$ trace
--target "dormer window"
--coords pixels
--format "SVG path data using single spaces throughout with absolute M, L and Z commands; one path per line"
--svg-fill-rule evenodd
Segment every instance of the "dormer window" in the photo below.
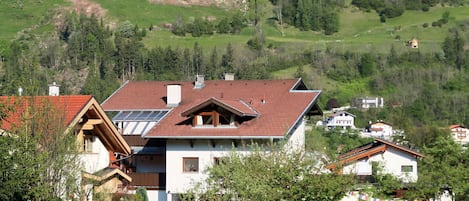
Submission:
M 232 127 L 236 126 L 235 119 L 235 115 L 233 114 L 222 114 L 216 111 L 213 111 L 209 112 L 201 112 L 193 117 L 193 126 L 198 127 Z
M 257 112 L 246 103 L 240 100 L 235 101 L 231 100 L 227 100 L 221 101 L 215 98 L 211 98 L 199 104 L 189 108 L 189 109 L 181 113 L 182 116 L 185 116 L 191 118 L 187 120 L 189 120 L 194 128 L 235 128 L 241 124 L 245 121 L 248 121 L 258 116 Z

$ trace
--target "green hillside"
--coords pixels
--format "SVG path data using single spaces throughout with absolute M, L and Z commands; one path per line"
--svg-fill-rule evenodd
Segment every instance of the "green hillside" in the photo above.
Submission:
M 320 33 L 310 32 L 303 32 L 291 26 L 285 29 L 286 34 L 282 38 L 279 29 L 266 25 L 264 26 L 267 42 L 288 47 L 293 46 L 298 49 L 298 46 L 324 48 L 328 46 L 343 49 L 370 51 L 387 51 L 392 44 L 399 48 L 406 41 L 414 37 L 420 38 L 422 47 L 421 52 L 426 50 L 433 51 L 440 46 L 441 42 L 444 38 L 447 28 L 453 25 L 457 22 L 469 19 L 467 12 L 469 6 L 453 7 L 436 7 L 427 12 L 417 11 L 407 11 L 400 17 L 388 19 L 386 23 L 380 23 L 378 15 L 374 12 L 363 12 L 351 5 L 343 9 L 340 13 L 340 27 L 339 32 L 331 36 L 326 36 Z M 110 1 L 96 0 L 102 7 L 108 10 L 108 17 L 120 21 L 128 20 L 142 27 L 153 25 L 159 26 L 163 23 L 171 23 L 179 16 L 189 19 L 201 16 L 213 16 L 220 18 L 230 12 L 221 8 L 196 6 L 184 7 L 152 4 L 145 0 L 130 1 L 120 0 Z M 144 41 L 148 47 L 173 45 L 174 46 L 192 47 L 195 41 L 204 46 L 224 46 L 227 42 L 244 44 L 252 35 L 249 27 L 239 35 L 220 35 L 206 36 L 194 38 L 190 36 L 182 37 L 177 37 L 164 28 L 158 31 L 149 32 Z M 442 27 L 431 27 L 431 23 L 441 18 L 442 14 L 446 11 L 450 11 L 450 22 Z M 425 28 L 421 25 L 428 23 L 429 27 Z
M 312 47 L 320 49 L 331 47 L 343 50 L 364 51 L 375 51 L 386 52 L 392 44 L 398 48 L 402 47 L 404 42 L 414 37 L 420 38 L 421 51 L 437 51 L 445 35 L 447 28 L 458 22 L 469 19 L 468 11 L 469 6 L 453 7 L 433 7 L 428 12 L 416 11 L 407 11 L 400 17 L 388 19 L 386 23 L 380 23 L 378 15 L 374 12 L 364 12 L 353 6 L 349 5 L 340 11 L 340 27 L 339 32 L 329 36 L 320 33 L 300 31 L 292 26 L 285 27 L 285 36 L 281 36 L 279 29 L 265 23 L 264 30 L 266 37 L 266 43 L 284 47 L 288 49 L 301 49 L 301 47 Z M 189 20 L 198 17 L 206 17 L 211 16 L 218 19 L 229 14 L 230 10 L 213 7 L 195 6 L 180 6 L 153 4 L 146 0 L 127 1 L 123 0 L 89 0 L 98 4 L 106 11 L 105 18 L 108 23 L 118 24 L 124 21 L 128 21 L 142 28 L 146 28 L 152 25 L 162 28 L 148 33 L 143 42 L 147 47 L 168 46 L 192 47 L 196 41 L 203 47 L 224 46 L 229 42 L 233 44 L 245 44 L 253 34 L 249 26 L 238 35 L 221 34 L 194 38 L 190 36 L 182 37 L 176 36 L 162 26 L 163 23 L 173 23 L 178 16 Z M 0 2 L 1 31 L 0 36 L 0 48 L 4 50 L 7 42 L 16 37 L 17 33 L 23 30 L 30 31 L 51 31 L 54 26 L 54 16 L 59 8 L 70 8 L 71 3 L 63 0 L 21 1 L 6 0 Z M 438 20 L 446 10 L 450 13 L 450 22 L 442 27 L 431 27 L 431 23 Z M 421 25 L 428 23 L 429 27 L 425 28 Z

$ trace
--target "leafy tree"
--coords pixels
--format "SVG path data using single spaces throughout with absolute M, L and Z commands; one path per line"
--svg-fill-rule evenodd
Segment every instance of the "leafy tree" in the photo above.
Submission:
M 362 55 L 361 61 L 359 65 L 359 71 L 362 76 L 364 76 L 364 77 L 373 75 L 375 68 L 375 60 L 374 56 L 370 53 L 366 53 Z
M 463 150 L 461 146 L 455 143 L 452 138 L 442 137 L 438 137 L 426 146 L 423 147 L 422 151 L 425 155 L 425 158 L 418 163 L 419 171 L 419 179 L 412 191 L 410 191 L 407 197 L 412 198 L 435 198 L 435 195 L 440 192 L 440 188 L 447 186 L 451 187 L 456 196 L 455 200 L 467 200 L 469 196 L 467 189 L 469 189 L 469 183 L 464 179 L 460 179 L 469 177 L 468 164 L 469 154 L 467 150 Z
M 207 169 L 208 178 L 197 187 L 191 190 L 185 199 L 189 200 L 196 196 L 198 196 L 205 200 L 229 200 L 233 199 L 242 200 L 334 200 L 340 200 L 355 182 L 351 176 L 322 173 L 321 164 L 303 152 L 299 152 L 273 147 L 265 149 L 260 147 L 254 147 L 252 152 L 246 155 L 233 152 L 228 156 L 221 158 L 220 162 Z
M 332 98 L 328 100 L 326 104 L 326 110 L 333 110 L 331 109 L 336 108 L 340 107 L 340 105 L 337 99 L 333 98 Z
M 231 29 L 232 29 L 229 18 L 227 17 L 222 18 L 218 23 L 217 26 L 217 32 L 220 33 L 224 34 L 229 33 L 230 33 Z
M 138 187 L 136 191 L 135 200 L 136 201 L 148 201 L 148 197 L 146 189 L 143 187 Z
M 3 161 L 0 165 L 0 200 L 57 200 L 67 197 L 69 198 L 80 197 L 82 193 L 77 181 L 80 175 L 80 165 L 77 153 L 76 136 L 71 133 L 66 133 L 63 124 L 64 119 L 63 112 L 46 101 L 26 109 L 27 112 L 22 113 L 22 121 L 20 126 L 14 126 L 0 137 L 0 157 Z M 14 101 L 10 100 L 9 103 L 2 106 L 2 121 L 9 113 L 7 111 L 14 112 L 15 105 L 24 105 L 24 101 L 29 98 L 25 98 Z

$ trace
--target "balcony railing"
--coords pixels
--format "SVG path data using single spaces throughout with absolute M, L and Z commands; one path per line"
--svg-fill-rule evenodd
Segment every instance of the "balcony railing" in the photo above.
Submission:
M 131 188 L 144 187 L 148 190 L 165 190 L 166 184 L 166 173 L 138 173 L 134 172 L 128 174 L 132 179 L 132 183 L 131 181 L 130 185 Z

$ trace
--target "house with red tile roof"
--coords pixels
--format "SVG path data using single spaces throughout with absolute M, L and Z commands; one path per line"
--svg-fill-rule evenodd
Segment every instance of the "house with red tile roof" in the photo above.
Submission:
M 384 139 L 388 140 L 392 140 L 392 139 L 398 131 L 393 130 L 393 128 L 391 124 L 386 122 L 382 120 L 377 120 L 377 121 L 373 123 L 370 120 L 369 125 L 367 125 L 363 132 L 359 134 L 363 137 L 371 137 Z
M 99 190 L 103 185 L 108 187 L 111 186 L 114 188 L 107 188 L 106 193 L 119 193 L 126 192 L 126 185 L 131 182 L 131 178 L 125 174 L 124 165 L 119 161 L 130 155 L 131 151 L 130 147 L 120 134 L 115 126 L 112 122 L 106 115 L 104 111 L 94 97 L 89 95 L 71 95 L 69 96 L 0 96 L 0 105 L 2 105 L 1 133 L 3 137 L 8 137 L 14 135 L 15 129 L 25 126 L 33 120 L 37 123 L 36 132 L 45 135 L 53 129 L 52 127 L 57 127 L 57 132 L 62 132 L 65 134 L 72 134 L 76 136 L 79 152 L 79 158 L 82 164 L 83 178 L 78 178 L 86 191 Z M 94 174 L 99 174 L 104 171 L 109 173 L 104 177 L 100 177 Z M 38 114 L 42 115 L 37 119 Z
M 391 174 L 405 183 L 414 182 L 418 180 L 417 163 L 418 159 L 425 156 L 418 152 L 383 139 L 376 138 L 371 142 L 343 153 L 338 156 L 338 163 L 332 164 L 328 166 L 329 169 L 338 171 L 343 174 L 354 174 L 362 178 L 370 178 L 374 172 L 379 171 L 384 174 Z
M 451 135 L 455 142 L 459 143 L 462 145 L 468 144 L 469 142 L 469 129 L 461 125 L 457 124 L 449 126 L 449 128 L 451 131 Z
M 179 194 L 184 193 L 196 183 L 203 180 L 207 176 L 203 171 L 208 167 L 218 162 L 221 157 L 228 155 L 231 151 L 249 153 L 251 143 L 266 144 L 273 142 L 284 142 L 292 148 L 304 148 L 305 117 L 313 115 L 321 115 L 322 111 L 317 104 L 320 91 L 308 89 L 301 79 L 277 80 L 222 80 L 206 81 L 199 75 L 195 82 L 183 81 L 143 81 L 127 82 L 106 100 L 101 104 L 105 111 L 114 113 L 112 120 L 122 132 L 123 136 L 131 146 L 133 152 L 132 163 L 132 175 L 134 185 L 146 187 L 150 200 L 177 200 Z

